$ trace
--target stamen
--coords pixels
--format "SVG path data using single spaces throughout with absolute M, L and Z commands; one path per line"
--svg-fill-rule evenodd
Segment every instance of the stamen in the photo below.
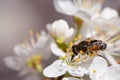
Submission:
M 31 49 L 32 48 L 30 44 L 28 43 L 28 39 L 25 39 L 23 44 L 26 48 Z
M 80 58 L 79 58 L 74 62 L 80 62 Z
M 80 35 L 78 35 L 77 38 L 79 39 L 83 36 Z
M 69 44 L 71 48 L 73 46 L 73 42 L 71 42 Z
M 80 54 L 83 54 L 83 51 L 80 51 Z
M 96 70 L 93 70 L 93 73 L 96 73 Z
M 63 57 L 64 61 L 67 57 L 67 55 L 66 55 Z
M 91 53 L 90 56 L 93 57 L 97 55 L 95 53 Z
M 69 52 L 71 56 L 75 54 L 73 52 Z
M 69 52 L 69 50 L 70 49 L 66 48 L 66 51 Z
M 74 41 L 75 43 L 78 39 L 76 36 L 74 39 Z
M 35 34 L 34 33 L 32 29 L 29 31 L 30 36 L 31 35 Z
M 36 34 L 37 41 L 39 39 L 40 35 L 40 33 L 38 31 Z

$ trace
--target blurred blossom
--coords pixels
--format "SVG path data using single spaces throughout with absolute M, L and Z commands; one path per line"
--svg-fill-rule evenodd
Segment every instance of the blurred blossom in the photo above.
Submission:
M 89 20 L 92 18 L 101 11 L 101 7 L 102 7 L 103 0 L 54 0 L 54 4 L 56 11 L 57 11 L 64 14 L 75 16 L 77 16 L 83 19 L 84 20 L 88 21 Z
M 40 32 L 42 33 L 37 33 L 36 36 L 35 36 L 34 36 L 33 31 L 30 31 L 31 36 L 30 40 L 30 44 L 28 41 L 29 40 L 24 40 L 26 41 L 22 44 L 20 44 L 14 47 L 15 55 L 17 56 L 10 57 L 6 57 L 4 60 L 6 65 L 10 68 L 14 70 L 20 71 L 19 75 L 22 76 L 30 75 L 26 78 L 26 80 L 30 80 L 34 79 L 39 80 L 40 76 L 39 72 L 40 73 L 42 73 L 42 69 L 44 65 L 44 61 L 45 59 L 49 59 L 49 58 L 51 54 L 50 55 L 50 50 L 49 46 L 50 42 L 51 41 L 49 36 L 43 31 Z M 35 37 L 36 37 L 37 38 L 33 38 Z M 31 78 L 33 79 L 30 79 Z
M 102 18 L 108 19 L 115 18 L 119 17 L 119 15 L 117 11 L 116 10 L 109 7 L 105 7 L 107 8 L 104 8 L 100 15 Z

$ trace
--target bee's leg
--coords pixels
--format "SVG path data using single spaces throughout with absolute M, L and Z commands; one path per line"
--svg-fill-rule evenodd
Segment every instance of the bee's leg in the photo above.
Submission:
M 71 62 L 75 56 L 76 55 L 72 55 L 71 58 Z
M 72 52 L 76 55 L 78 55 L 77 47 L 78 46 L 74 45 L 72 47 Z
M 75 45 L 72 46 L 72 53 L 73 51 L 74 55 L 72 55 L 71 61 L 77 54 L 78 56 L 77 46 Z

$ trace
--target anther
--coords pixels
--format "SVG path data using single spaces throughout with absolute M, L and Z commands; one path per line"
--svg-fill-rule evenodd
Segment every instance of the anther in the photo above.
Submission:
M 83 51 L 80 51 L 80 54 L 83 54 Z
M 76 36 L 74 39 L 75 43 L 78 39 Z
M 93 73 L 96 73 L 96 70 L 93 70 Z
M 73 42 L 71 42 L 69 44 L 71 48 L 73 46 Z
M 78 35 L 77 38 L 80 39 L 81 37 L 81 35 Z

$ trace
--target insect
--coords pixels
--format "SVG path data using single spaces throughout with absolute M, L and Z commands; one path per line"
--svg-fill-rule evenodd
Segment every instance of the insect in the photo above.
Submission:
M 89 55 L 96 52 L 105 50 L 107 48 L 107 44 L 100 40 L 95 39 L 91 39 L 89 38 L 85 40 L 78 43 L 79 44 L 74 44 L 72 47 L 72 52 L 75 54 L 73 55 L 78 55 L 78 53 L 80 53 L 81 50 L 83 54 L 82 55 L 86 54 Z

